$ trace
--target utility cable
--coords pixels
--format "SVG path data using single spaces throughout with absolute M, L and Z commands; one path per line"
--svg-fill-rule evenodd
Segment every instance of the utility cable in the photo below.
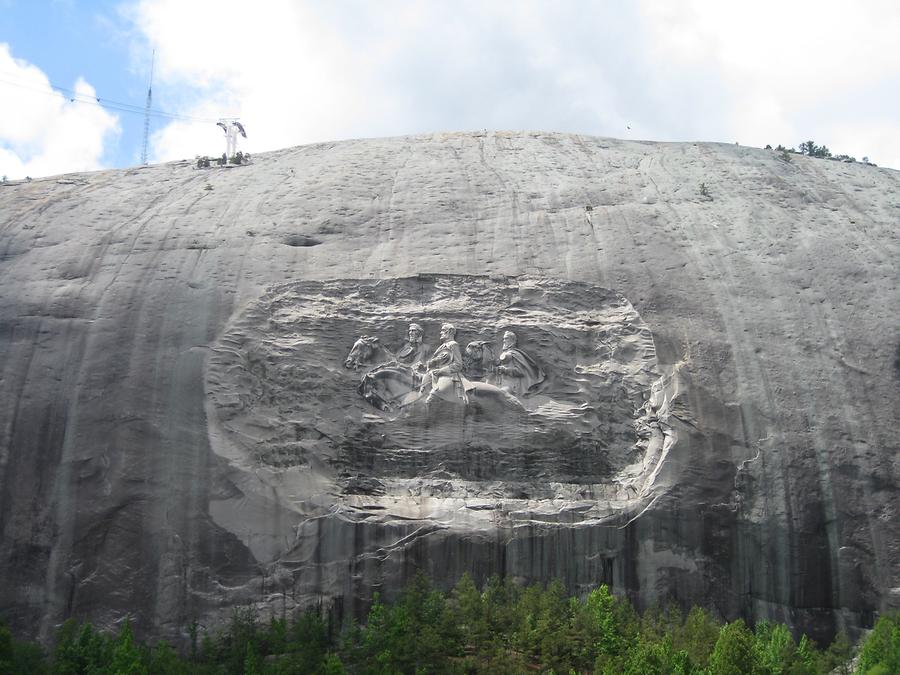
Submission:
M 118 112 L 143 115 L 148 114 L 152 117 L 171 120 L 206 124 L 218 122 L 218 118 L 204 118 L 173 113 L 153 109 L 146 111 L 143 107 L 100 97 L 92 97 L 76 91 L 49 83 L 49 89 L 7 79 L 0 77 L 0 83 L 25 89 L 38 93 L 53 96 L 62 95 L 72 103 L 83 103 L 97 106 Z M 10 74 L 0 71 L 0 76 Z

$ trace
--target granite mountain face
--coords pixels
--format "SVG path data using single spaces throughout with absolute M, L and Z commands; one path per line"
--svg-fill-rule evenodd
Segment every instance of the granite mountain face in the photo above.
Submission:
M 876 612 L 900 607 L 900 270 L 900 172 L 728 145 L 643 143 L 557 133 L 446 134 L 313 145 L 258 155 L 247 165 L 203 168 L 190 161 L 0 185 L 0 534 L 0 610 L 21 631 L 47 639 L 69 615 L 109 627 L 129 613 L 143 635 L 182 638 L 192 620 L 212 627 L 240 604 L 276 613 L 321 602 L 340 616 L 359 615 L 376 590 L 391 598 L 418 569 L 446 587 L 468 570 L 478 582 L 495 573 L 530 582 L 560 578 L 574 594 L 606 582 L 642 607 L 670 601 L 707 605 L 722 616 L 781 620 L 820 639 L 870 625 Z

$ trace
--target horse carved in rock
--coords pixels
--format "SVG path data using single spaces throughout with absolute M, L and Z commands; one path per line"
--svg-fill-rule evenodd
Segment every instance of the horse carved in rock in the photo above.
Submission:
M 345 368 L 354 370 L 358 370 L 361 367 L 378 364 L 396 362 L 396 355 L 385 347 L 380 341 L 379 337 L 364 335 L 355 341 L 344 363 Z
M 363 335 L 355 342 L 344 362 L 345 368 L 355 370 L 362 368 L 370 368 L 364 374 L 357 387 L 358 393 L 373 406 L 385 412 L 395 410 L 410 404 L 421 396 L 417 386 L 417 375 L 413 368 L 398 362 L 395 354 L 384 346 L 377 337 Z

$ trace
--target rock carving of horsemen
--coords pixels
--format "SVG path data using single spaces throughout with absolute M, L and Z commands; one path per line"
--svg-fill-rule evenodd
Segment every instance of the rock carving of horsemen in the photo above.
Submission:
M 460 405 L 471 405 L 476 409 L 493 408 L 524 410 L 522 404 L 508 392 L 492 384 L 467 379 L 462 372 L 462 359 L 457 343 L 453 339 L 455 331 L 442 330 L 443 342 L 427 361 L 409 365 L 399 362 L 396 355 L 385 347 L 376 336 L 361 336 L 354 344 L 344 362 L 346 368 L 356 370 L 368 368 L 357 386 L 358 393 L 373 406 L 383 411 L 394 411 L 409 407 L 418 402 L 432 404 L 438 401 Z

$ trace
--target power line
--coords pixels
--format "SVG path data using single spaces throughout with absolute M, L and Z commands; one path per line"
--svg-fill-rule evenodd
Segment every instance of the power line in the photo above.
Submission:
M 25 89 L 38 93 L 56 97 L 62 94 L 69 102 L 93 105 L 118 112 L 124 113 L 145 115 L 149 117 L 204 124 L 215 123 L 219 118 L 203 118 L 150 109 L 131 104 L 100 97 L 91 97 L 76 91 L 50 83 L 48 88 L 38 87 L 28 84 L 7 79 L 0 77 L 0 83 Z M 11 74 L 0 71 L 0 75 L 9 75 Z
M 40 88 L 0 78 L 0 83 L 18 87 L 39 93 L 56 97 L 63 93 L 69 102 L 89 104 L 119 112 L 143 115 L 147 112 L 139 106 L 98 97 L 89 97 L 74 91 L 52 85 L 53 89 Z M 215 122 L 218 118 L 202 118 L 150 109 L 150 116 L 166 119 L 200 123 L 206 124 Z

